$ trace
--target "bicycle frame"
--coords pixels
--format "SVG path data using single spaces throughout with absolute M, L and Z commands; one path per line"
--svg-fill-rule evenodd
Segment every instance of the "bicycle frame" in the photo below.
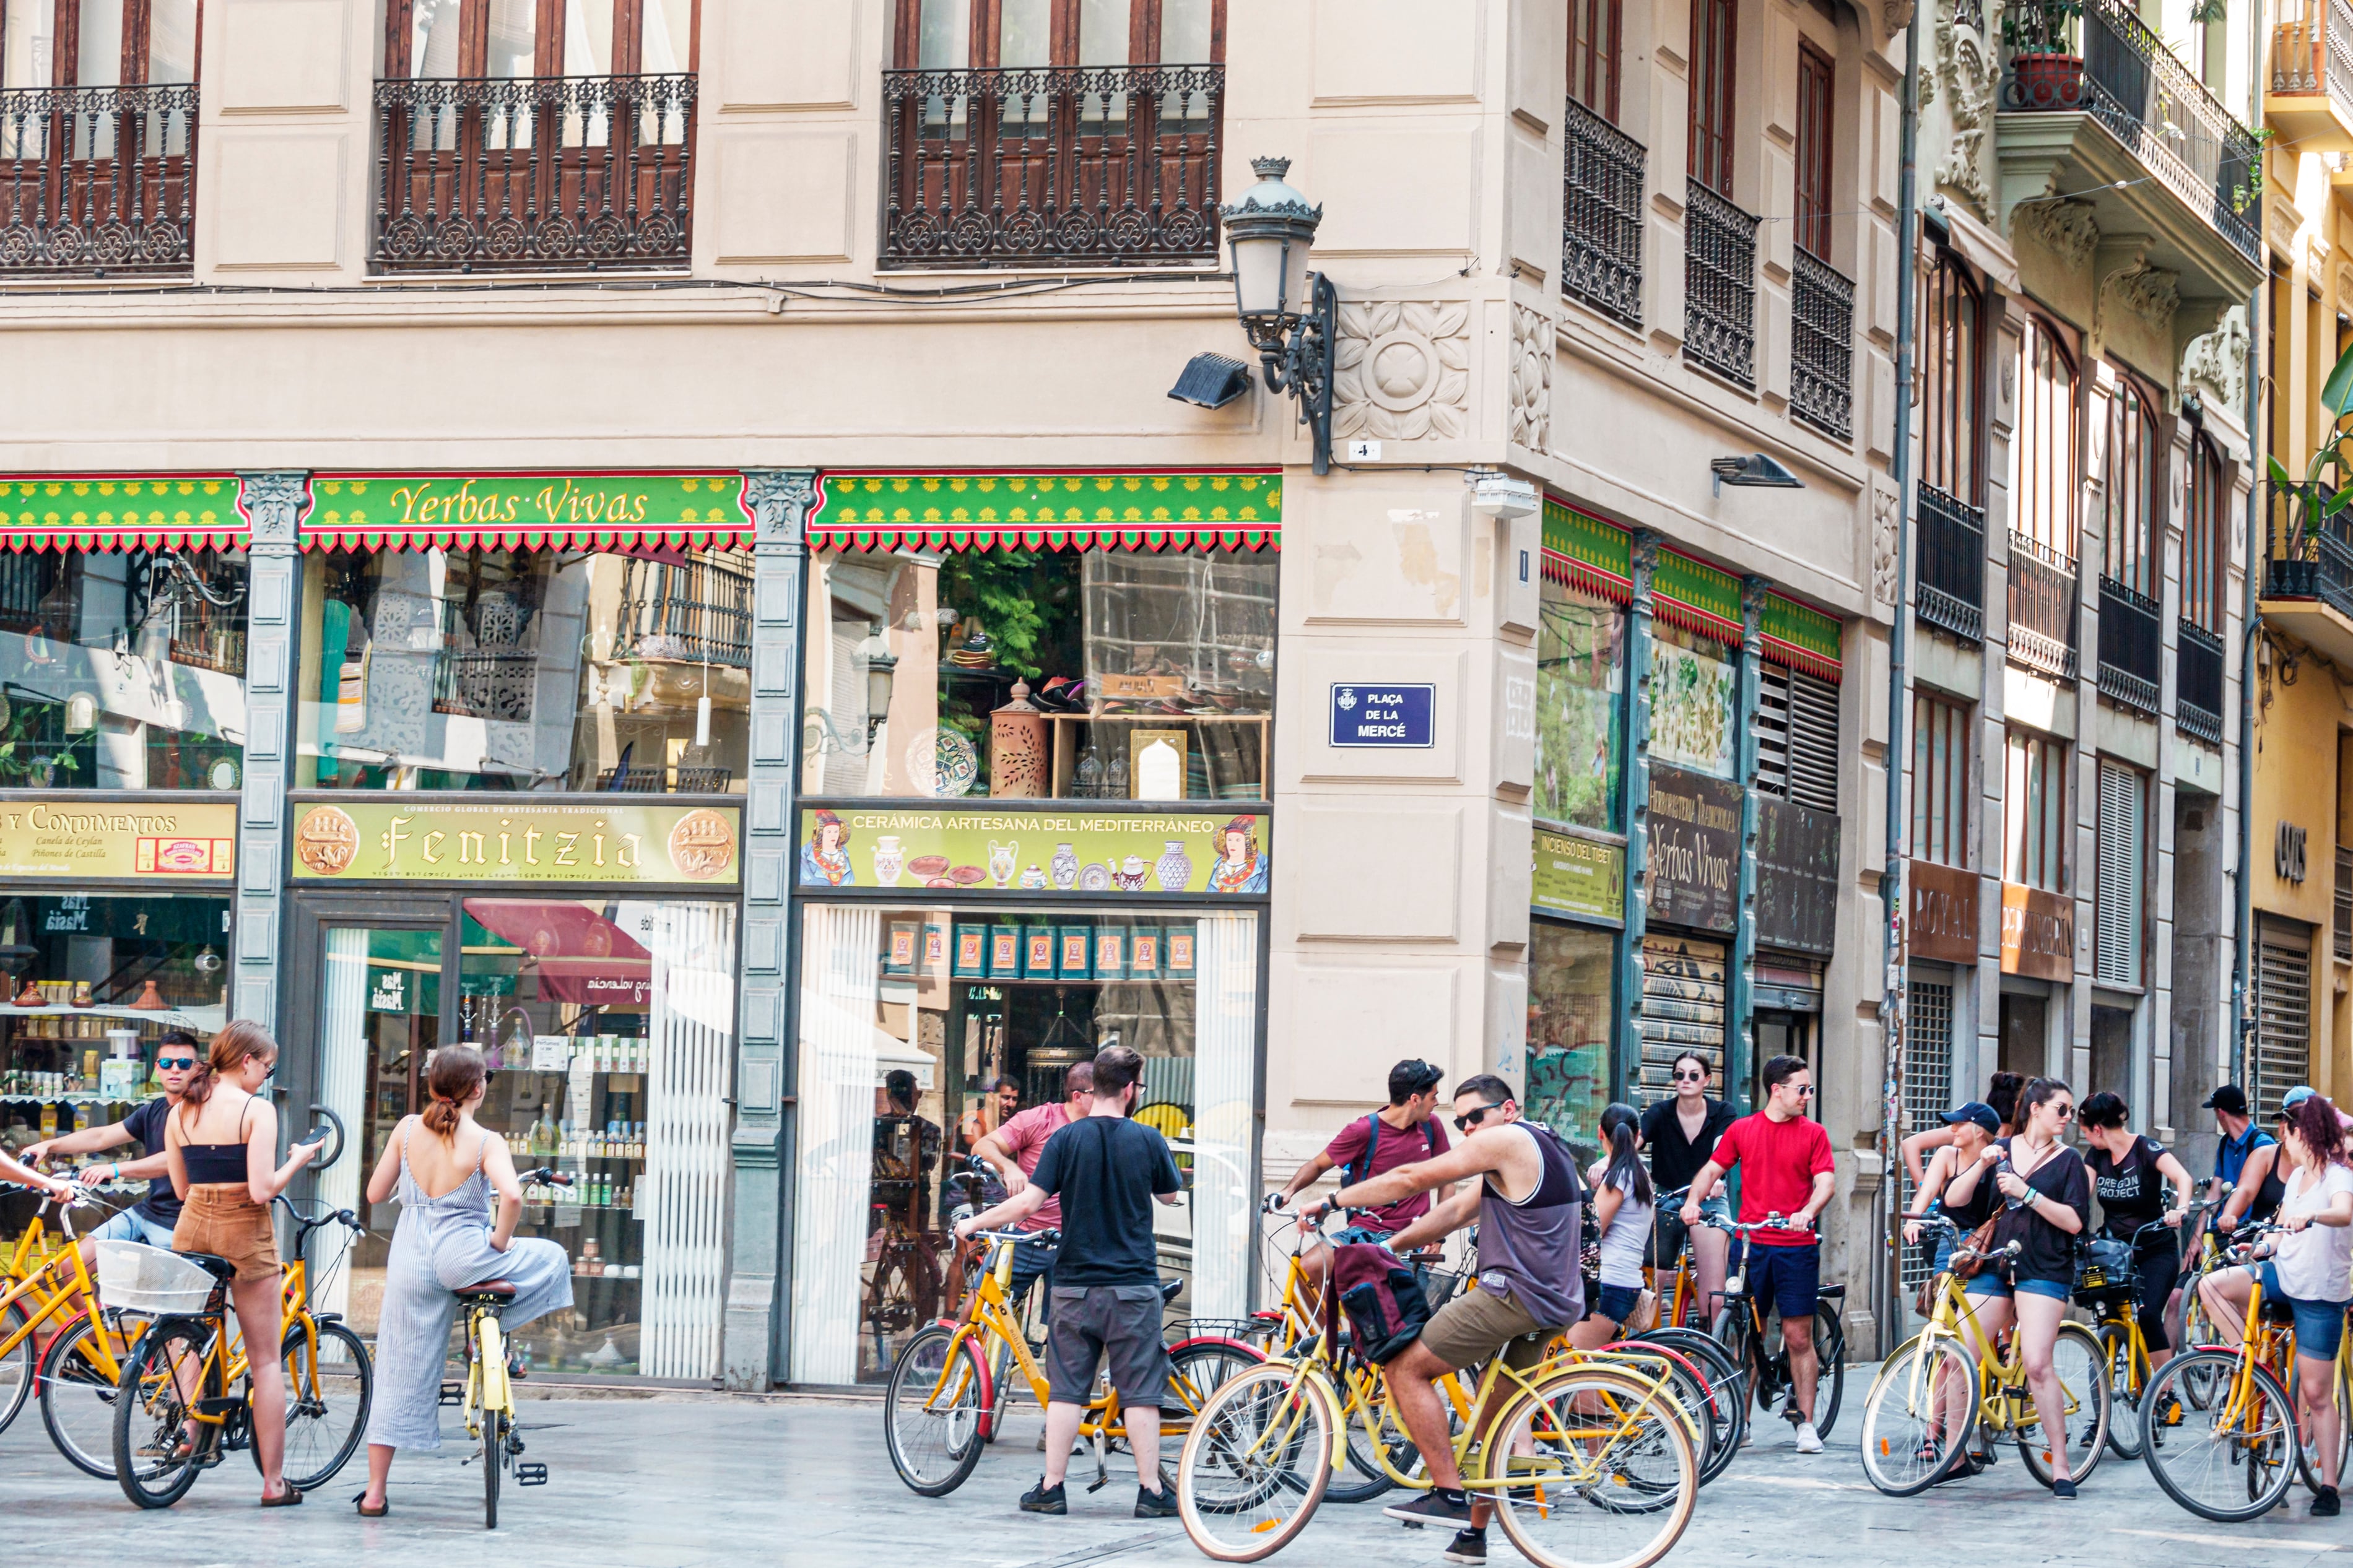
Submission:
M 16 1303 L 26 1311 L 26 1321 L 14 1332 L 0 1337 L 0 1357 L 13 1352 L 28 1337 L 37 1336 L 43 1325 L 56 1319 L 50 1334 L 63 1331 L 75 1317 L 87 1313 L 110 1331 L 119 1330 L 118 1315 L 98 1311 L 98 1292 L 69 1216 L 61 1215 L 67 1241 L 43 1265 L 0 1292 L 0 1310 Z M 95 1366 L 107 1376 L 117 1378 L 135 1336 L 102 1331 L 91 1335 L 89 1347 Z M 24 1256 L 41 1226 L 37 1215 L 16 1249 L 18 1258 Z M 37 1305 L 27 1305 L 29 1300 L 37 1297 Z M 54 1283 L 44 1292 L 43 1281 Z

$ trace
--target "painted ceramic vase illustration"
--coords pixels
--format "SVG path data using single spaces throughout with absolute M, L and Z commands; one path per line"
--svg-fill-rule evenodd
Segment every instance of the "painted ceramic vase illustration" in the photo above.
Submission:
M 871 856 L 877 885 L 888 886 L 896 884 L 903 869 L 904 860 L 899 837 L 892 836 L 880 836 Z
M 1111 867 L 1111 879 L 1113 886 L 1123 892 L 1134 893 L 1144 890 L 1146 874 L 1145 862 L 1138 856 L 1129 855 L 1122 865 Z
M 1193 864 L 1181 841 L 1166 841 L 1164 853 L 1155 865 L 1159 884 L 1163 890 L 1174 892 L 1185 890 L 1193 871 Z
M 1071 843 L 1061 843 L 1057 846 L 1051 859 L 1051 878 L 1053 886 L 1059 889 L 1069 889 L 1075 885 L 1080 875 L 1080 864 Z
M 992 839 L 989 844 L 988 868 L 995 885 L 1000 888 L 1007 886 L 1014 878 L 1017 864 L 1018 840 L 999 843 Z
M 1019 879 L 1019 886 L 1026 889 L 1043 889 L 1047 885 L 1046 875 L 1041 868 L 1033 864 L 1024 868 Z

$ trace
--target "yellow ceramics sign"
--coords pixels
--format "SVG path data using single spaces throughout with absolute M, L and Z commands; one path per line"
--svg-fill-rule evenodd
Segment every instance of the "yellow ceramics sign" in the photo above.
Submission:
M 456 805 L 407 800 L 359 799 L 299 807 L 294 836 L 296 879 L 564 883 L 702 883 L 733 886 L 740 878 L 740 813 L 737 809 L 642 805 Z
M 234 874 L 237 808 L 233 804 L 151 805 L 63 797 L 0 805 L 0 875 L 24 877 L 73 876 L 92 878 L 225 879 Z

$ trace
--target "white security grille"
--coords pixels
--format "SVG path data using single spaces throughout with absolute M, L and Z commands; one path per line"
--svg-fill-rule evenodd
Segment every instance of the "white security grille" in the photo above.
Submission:
M 1838 808 L 1839 724 L 1839 688 L 1813 676 L 1767 661 L 1760 668 L 1759 698 L 1755 721 L 1757 742 L 1757 788 L 1816 810 L 1835 814 Z
M 2100 763 L 2095 902 L 2094 978 L 2116 985 L 2137 986 L 2142 984 L 2142 943 L 2146 782 L 2137 772 L 2105 762 Z
M 2309 1059 L 2311 983 L 2308 934 L 2295 924 L 2266 919 L 2261 924 L 2258 953 L 2256 1058 L 2252 1088 L 2258 1126 L 2269 1127 L 2285 1090 L 2307 1080 Z
M 1941 1124 L 1941 1114 L 1954 1100 L 1951 1068 L 1953 987 L 1948 984 L 1913 979 L 1908 984 L 1907 1016 L 1902 1096 L 1905 1131 L 1909 1132 Z M 1900 1270 L 1904 1289 L 1908 1294 L 1926 1278 L 1927 1249 L 1906 1247 Z M 1903 1204 L 1908 1212 L 1915 1190 L 1906 1173 L 1903 1178 Z

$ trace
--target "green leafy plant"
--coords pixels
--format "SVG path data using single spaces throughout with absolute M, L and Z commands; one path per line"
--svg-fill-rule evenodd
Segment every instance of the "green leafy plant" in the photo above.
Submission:
M 955 553 L 942 565 L 937 590 L 938 604 L 954 606 L 967 624 L 976 622 L 986 632 L 1000 667 L 1035 682 L 1045 673 L 1077 673 L 1078 574 L 1073 559 L 1033 553 L 971 551 Z
M 2330 434 L 2317 445 L 2302 479 L 2293 476 L 2276 456 L 2266 457 L 2276 503 L 2287 507 L 2286 559 L 2302 559 L 2307 546 L 2353 505 L 2353 435 L 2343 427 L 2347 418 L 2353 416 L 2353 347 L 2348 347 L 2331 371 L 2322 390 L 2320 408 Z
M 2000 21 L 2003 41 L 2018 53 L 2071 55 L 2076 52 L 2069 34 L 2070 24 L 2084 15 L 2081 0 L 2028 0 L 2004 7 Z

